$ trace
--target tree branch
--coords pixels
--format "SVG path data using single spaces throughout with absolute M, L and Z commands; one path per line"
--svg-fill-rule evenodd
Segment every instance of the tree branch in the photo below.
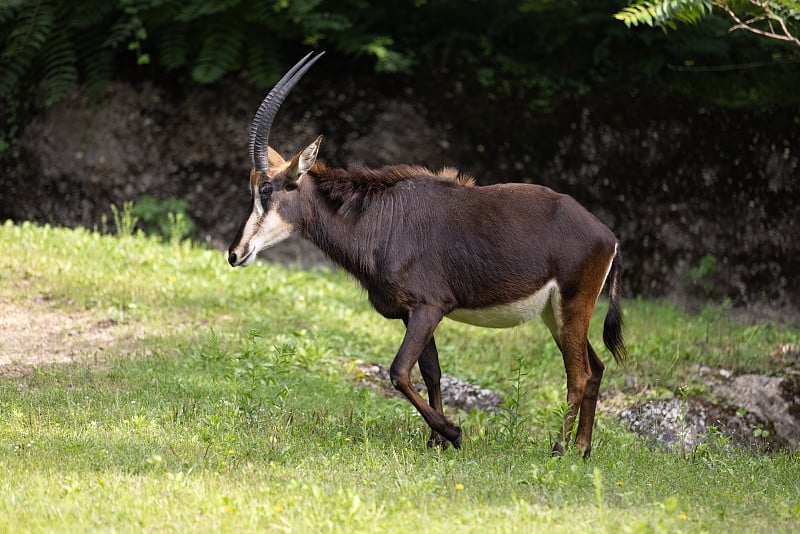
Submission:
M 728 30 L 731 32 L 740 29 L 759 35 L 774 39 L 791 42 L 800 47 L 800 38 L 793 35 L 789 30 L 785 20 L 774 13 L 769 5 L 768 0 L 750 0 L 752 4 L 757 6 L 764 11 L 764 14 L 752 18 L 748 20 L 744 21 L 735 13 L 726 0 L 715 0 L 713 4 L 727 13 L 730 18 L 734 20 L 735 24 Z M 756 27 L 753 25 L 766 20 L 770 30 L 764 30 Z M 780 25 L 782 34 L 775 30 L 772 22 L 776 22 Z

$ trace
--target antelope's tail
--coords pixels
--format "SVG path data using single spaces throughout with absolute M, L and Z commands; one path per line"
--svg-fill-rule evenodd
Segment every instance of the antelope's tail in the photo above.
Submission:
M 622 258 L 618 249 L 615 255 L 608 275 L 609 291 L 609 305 L 607 314 L 604 321 L 603 336 L 604 343 L 612 354 L 617 363 L 624 366 L 628 355 L 623 339 L 623 321 L 622 312 L 620 304 L 619 283 L 619 278 L 622 267 Z

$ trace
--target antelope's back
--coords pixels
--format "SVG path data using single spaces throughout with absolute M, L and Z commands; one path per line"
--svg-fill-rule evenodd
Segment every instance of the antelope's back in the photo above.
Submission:
M 614 255 L 617 240 L 609 228 L 571 197 L 542 186 L 529 184 L 499 184 L 480 187 L 442 189 L 438 192 L 430 191 L 435 207 L 425 217 L 430 220 L 428 235 L 430 254 L 437 258 L 429 268 L 441 271 L 441 275 L 449 280 L 454 295 L 461 306 L 478 307 L 489 301 L 513 301 L 530 296 L 532 288 L 541 288 L 553 281 L 563 288 L 575 283 L 563 273 L 580 273 L 596 267 L 606 269 Z M 418 238 L 417 243 L 425 243 L 426 239 Z

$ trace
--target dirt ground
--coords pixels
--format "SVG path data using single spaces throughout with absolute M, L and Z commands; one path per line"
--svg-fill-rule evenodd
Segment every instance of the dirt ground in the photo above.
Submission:
M 78 361 L 104 361 L 106 348 L 119 344 L 120 339 L 127 340 L 136 336 L 128 325 L 121 325 L 112 319 L 99 320 L 89 311 L 65 311 L 57 309 L 44 299 L 33 297 L 23 303 L 11 303 L 0 299 L 0 377 L 17 377 L 26 375 L 36 368 L 54 364 L 63 364 Z

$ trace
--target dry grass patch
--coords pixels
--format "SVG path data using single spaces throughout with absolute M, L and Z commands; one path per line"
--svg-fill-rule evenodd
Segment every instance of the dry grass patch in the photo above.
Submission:
M 105 361 L 107 350 L 111 347 L 130 344 L 144 335 L 136 323 L 121 323 L 111 318 L 99 319 L 90 311 L 65 310 L 57 308 L 40 296 L 32 296 L 21 302 L 0 301 L 0 377 L 11 378 L 26 376 L 32 369 L 55 364 L 66 364 L 75 362 L 100 364 Z

